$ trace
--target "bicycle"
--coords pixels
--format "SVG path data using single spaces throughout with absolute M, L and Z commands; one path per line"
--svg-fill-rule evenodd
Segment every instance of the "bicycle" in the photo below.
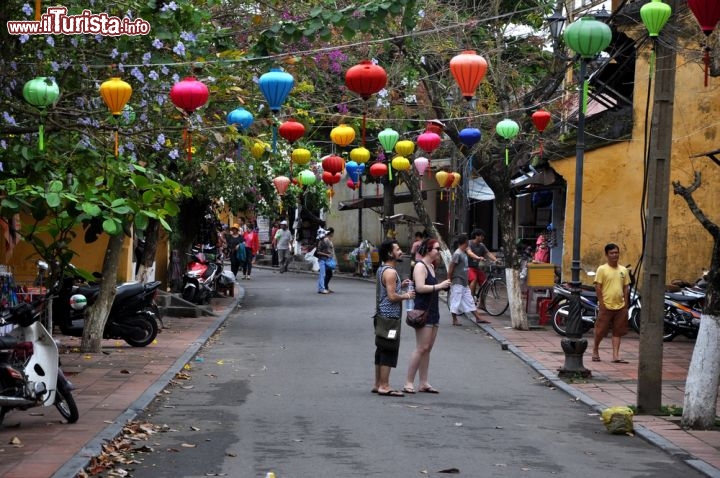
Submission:
M 504 266 L 495 264 L 492 264 L 484 282 L 478 286 L 475 296 L 476 306 L 492 316 L 499 316 L 506 312 L 509 306 L 509 301 L 507 287 L 504 277 Z

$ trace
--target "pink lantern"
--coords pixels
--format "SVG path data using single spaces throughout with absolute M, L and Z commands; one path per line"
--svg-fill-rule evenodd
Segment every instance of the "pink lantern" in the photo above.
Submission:
M 429 154 L 439 147 L 441 142 L 441 137 L 437 133 L 426 131 L 426 132 L 418 136 L 417 141 L 418 146 L 424 151 Z
M 207 103 L 209 96 L 209 91 L 207 86 L 193 77 L 188 77 L 173 85 L 169 95 L 171 100 L 176 107 L 184 111 L 186 115 L 192 114 L 197 109 L 203 106 Z M 192 161 L 192 132 L 185 126 L 184 135 L 187 139 L 187 145 L 188 161 Z
M 423 175 L 430 164 L 430 160 L 424 157 L 419 157 L 414 159 L 413 164 L 419 175 L 421 176 Z
M 290 183 L 290 179 L 285 176 L 278 176 L 273 179 L 273 182 L 280 196 L 284 195 Z

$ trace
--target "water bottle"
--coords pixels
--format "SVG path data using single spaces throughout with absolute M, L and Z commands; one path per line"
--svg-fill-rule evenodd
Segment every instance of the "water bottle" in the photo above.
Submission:
M 414 299 L 410 298 L 405 300 L 405 306 L 406 310 L 410 310 L 414 309 Z M 414 285 L 412 281 L 411 280 L 408 284 L 407 289 L 408 292 L 414 291 Z

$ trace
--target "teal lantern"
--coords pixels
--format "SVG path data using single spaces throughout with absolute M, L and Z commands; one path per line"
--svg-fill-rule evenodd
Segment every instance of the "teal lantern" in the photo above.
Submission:
M 566 43 L 569 47 L 583 58 L 592 58 L 609 46 L 612 38 L 612 33 L 610 27 L 604 23 L 597 20 L 591 16 L 585 16 L 569 25 L 564 32 L 564 38 Z
M 510 119 L 504 119 L 496 125 L 496 130 L 497 134 L 506 140 L 509 141 L 516 137 L 520 130 L 518 123 Z M 506 142 L 505 155 L 505 163 L 507 167 L 509 164 L 509 150 Z
M 671 7 L 660 0 L 653 0 L 641 7 L 640 12 L 641 18 L 647 29 L 649 34 L 653 41 L 653 46 L 650 61 L 650 77 L 654 77 L 655 51 L 657 38 L 661 30 L 668 20 L 672 12 Z
M 59 96 L 59 87 L 53 79 L 44 77 L 38 77 L 27 82 L 23 88 L 23 96 L 28 103 L 40 110 L 39 140 L 38 147 L 40 151 L 44 151 L 44 132 L 43 117 L 45 114 L 46 108 L 54 104 L 57 100 Z

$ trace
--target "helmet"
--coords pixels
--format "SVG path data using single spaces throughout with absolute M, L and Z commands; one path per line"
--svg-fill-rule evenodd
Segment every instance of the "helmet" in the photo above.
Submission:
M 80 310 L 84 309 L 87 305 L 87 299 L 84 295 L 80 294 L 76 294 L 70 297 L 69 303 L 72 309 L 76 310 Z

